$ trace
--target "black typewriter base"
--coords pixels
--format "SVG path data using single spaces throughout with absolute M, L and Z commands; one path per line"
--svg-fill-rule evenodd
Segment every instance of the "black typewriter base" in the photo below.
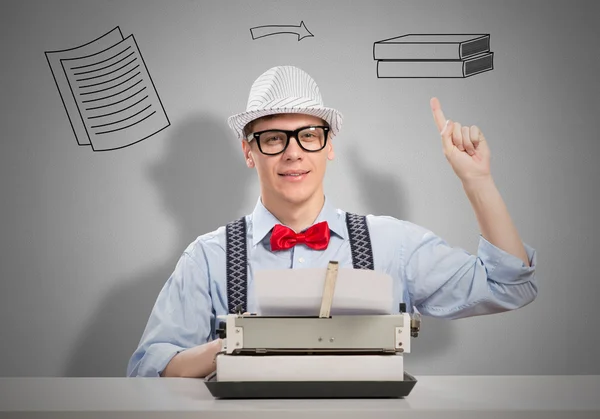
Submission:
M 220 399 L 291 399 L 308 398 L 312 399 L 335 398 L 403 398 L 409 395 L 417 381 L 413 376 L 405 372 L 403 381 L 392 382 L 386 381 L 327 381 L 303 382 L 281 381 L 223 382 L 217 381 L 215 373 L 210 374 L 203 380 L 213 397 Z

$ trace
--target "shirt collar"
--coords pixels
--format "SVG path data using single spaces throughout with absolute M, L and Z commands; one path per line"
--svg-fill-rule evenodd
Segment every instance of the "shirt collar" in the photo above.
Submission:
M 255 246 L 262 241 L 275 225 L 281 223 L 262 203 L 260 196 L 252 213 L 252 245 Z M 336 234 L 346 240 L 347 233 L 344 215 L 342 211 L 336 209 L 325 195 L 325 202 L 318 216 L 313 225 L 326 220 L 332 233 Z

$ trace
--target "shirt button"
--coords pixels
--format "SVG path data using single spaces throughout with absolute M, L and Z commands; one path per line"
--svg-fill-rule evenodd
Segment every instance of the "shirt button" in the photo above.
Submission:
M 305 258 L 301 257 L 297 260 L 301 263 L 304 263 L 304 259 Z

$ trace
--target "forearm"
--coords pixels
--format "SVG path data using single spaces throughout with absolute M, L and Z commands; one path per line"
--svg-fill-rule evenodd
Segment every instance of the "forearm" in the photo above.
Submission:
M 504 202 L 491 176 L 477 180 L 463 181 L 463 187 L 471 204 L 478 222 L 482 236 L 491 243 L 497 247 L 519 258 L 524 262 L 526 266 L 529 266 L 528 257 L 518 232 L 512 220 Z
M 215 355 L 221 350 L 221 340 L 217 339 L 208 343 L 191 348 L 181 352 L 174 356 L 161 374 L 162 377 L 184 377 L 203 378 L 215 370 L 215 362 L 214 364 Z

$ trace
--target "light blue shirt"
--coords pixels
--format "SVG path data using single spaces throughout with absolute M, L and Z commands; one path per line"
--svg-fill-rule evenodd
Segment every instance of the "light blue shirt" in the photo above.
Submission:
M 523 307 L 533 301 L 538 293 L 535 275 L 536 251 L 524 243 L 530 265 L 526 266 L 523 261 L 493 245 L 480 235 L 477 255 L 449 246 L 445 241 L 428 230 L 410 222 L 387 216 L 368 215 L 367 219 L 372 245 L 375 270 L 385 272 L 393 278 L 394 308 L 404 301 L 409 312 L 413 306 L 422 315 L 451 319 L 503 312 Z M 225 226 L 200 236 L 186 248 L 158 296 L 140 341 L 127 366 L 127 376 L 159 376 L 173 356 L 181 351 L 207 342 L 216 338 L 216 317 L 228 313 L 227 295 Z M 340 267 L 352 267 L 351 251 L 344 211 L 334 208 L 327 199 L 315 223 L 327 221 L 331 231 L 331 240 L 326 250 L 317 251 L 301 244 L 288 250 L 272 252 L 269 243 L 271 230 L 279 221 L 263 206 L 259 197 L 253 212 L 247 216 L 248 283 L 247 312 L 257 312 L 253 283 L 253 273 L 260 269 L 307 268 L 325 268 L 330 260 L 338 261 Z

